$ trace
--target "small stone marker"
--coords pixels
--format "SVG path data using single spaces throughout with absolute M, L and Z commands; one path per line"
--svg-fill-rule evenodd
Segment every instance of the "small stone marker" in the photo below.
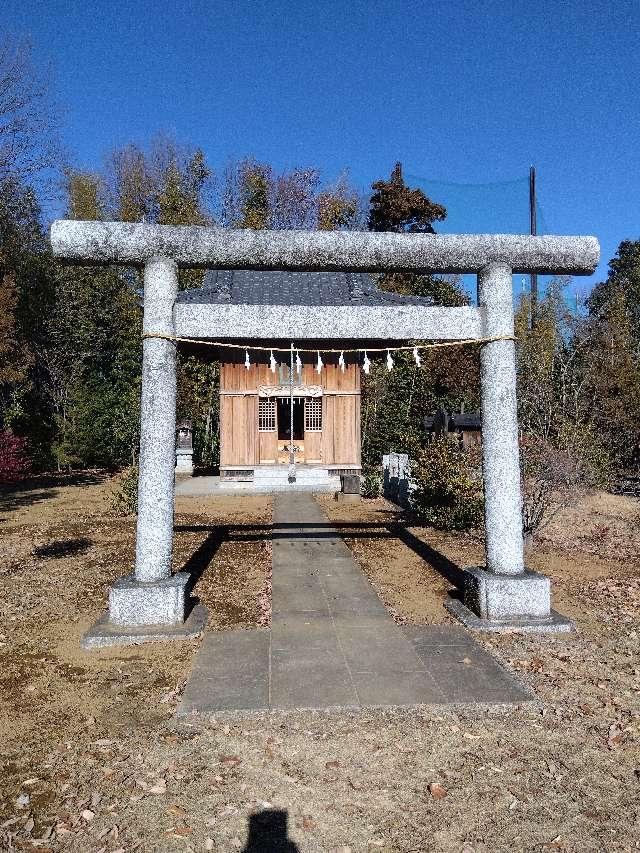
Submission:
M 191 420 L 183 420 L 178 424 L 177 431 L 176 462 L 176 466 L 175 471 L 176 475 L 182 475 L 191 476 L 193 473 L 193 429 Z
M 336 494 L 336 499 L 340 502 L 357 502 L 360 498 L 360 476 L 355 474 L 345 474 L 341 476 L 341 492 Z

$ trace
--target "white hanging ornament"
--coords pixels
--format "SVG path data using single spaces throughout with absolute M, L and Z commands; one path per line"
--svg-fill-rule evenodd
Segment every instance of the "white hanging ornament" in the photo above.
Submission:
M 246 369 L 249 370 L 251 365 L 250 360 L 249 352 L 247 349 L 245 352 L 245 359 L 244 364 Z
M 366 350 L 364 353 L 364 360 L 363 358 L 362 368 L 365 374 L 369 375 L 371 363 L 369 359 Z
M 342 372 L 345 372 L 345 364 L 344 353 L 345 352 L 341 351 L 338 361 L 338 363 Z
M 296 351 L 296 370 L 299 375 L 301 374 L 302 370 L 302 362 L 300 358 L 299 353 L 300 352 Z
M 418 348 L 414 346 L 413 352 L 413 356 L 417 366 L 420 367 L 422 362 L 421 356 L 419 355 Z
M 270 354 L 269 366 L 272 373 L 276 374 L 276 361 L 274 357 L 273 351 L 271 351 Z
M 317 353 L 317 358 L 316 371 L 319 375 L 320 374 L 324 365 L 319 350 Z
M 394 363 L 389 349 L 387 352 L 386 362 L 387 366 L 387 370 L 390 371 L 393 369 Z

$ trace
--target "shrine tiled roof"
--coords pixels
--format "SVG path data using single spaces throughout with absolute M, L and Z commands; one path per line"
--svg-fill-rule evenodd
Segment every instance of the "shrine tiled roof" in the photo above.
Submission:
M 317 306 L 358 305 L 382 306 L 387 305 L 430 305 L 430 300 L 421 297 L 407 296 L 380 290 L 371 276 L 366 273 L 263 271 L 246 270 L 210 270 L 205 275 L 202 287 L 180 292 L 177 301 L 181 303 L 250 305 L 294 305 Z

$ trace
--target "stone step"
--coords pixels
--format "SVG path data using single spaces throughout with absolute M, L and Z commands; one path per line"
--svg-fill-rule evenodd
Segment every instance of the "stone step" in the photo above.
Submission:
M 328 469 L 320 468 L 309 468 L 296 466 L 295 473 L 295 481 L 299 484 L 312 485 L 316 484 L 319 485 L 340 484 L 340 480 L 339 476 L 330 476 Z M 287 484 L 289 481 L 289 470 L 288 466 L 269 467 L 263 466 L 255 468 L 253 481 L 255 485 L 272 485 Z
M 261 480 L 250 485 L 257 489 L 268 488 L 277 488 L 285 490 L 293 486 L 297 486 L 300 488 L 311 489 L 316 488 L 326 488 L 335 491 L 339 491 L 341 487 L 340 478 L 328 478 L 324 480 L 305 481 L 298 479 L 292 482 L 285 480 Z

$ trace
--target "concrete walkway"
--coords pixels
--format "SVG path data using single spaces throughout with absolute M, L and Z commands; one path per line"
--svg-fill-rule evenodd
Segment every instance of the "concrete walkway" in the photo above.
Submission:
M 227 710 L 357 708 L 364 707 L 470 703 L 497 704 L 527 701 L 533 697 L 461 628 L 445 626 L 398 627 L 366 578 L 346 545 L 310 494 L 278 494 L 274 498 L 272 630 L 232 631 L 206 634 L 178 711 L 178 716 Z

